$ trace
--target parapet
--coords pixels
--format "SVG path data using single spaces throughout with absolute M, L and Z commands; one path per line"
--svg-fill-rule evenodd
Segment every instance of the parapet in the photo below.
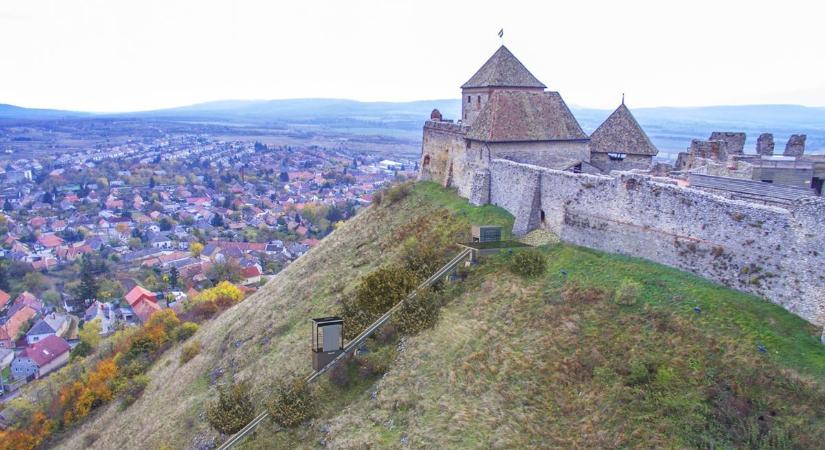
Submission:
M 439 121 L 429 120 L 425 122 L 424 128 L 426 129 L 435 130 L 454 133 L 465 134 L 469 131 L 470 127 L 465 125 L 451 122 L 443 121 Z

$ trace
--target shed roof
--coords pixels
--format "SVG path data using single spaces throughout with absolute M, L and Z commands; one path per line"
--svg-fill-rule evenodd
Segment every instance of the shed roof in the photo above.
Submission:
M 462 89 L 473 88 L 496 87 L 514 87 L 545 88 L 547 87 L 528 71 L 527 69 L 503 44 L 467 82 L 461 86 Z
M 505 90 L 492 92 L 489 99 L 473 122 L 467 137 L 471 139 L 489 142 L 543 141 L 556 140 L 575 140 L 588 138 L 558 92 L 539 92 Z
M 602 153 L 620 153 L 642 155 L 655 155 L 659 152 L 626 106 L 622 103 L 592 134 L 590 144 L 591 152 Z

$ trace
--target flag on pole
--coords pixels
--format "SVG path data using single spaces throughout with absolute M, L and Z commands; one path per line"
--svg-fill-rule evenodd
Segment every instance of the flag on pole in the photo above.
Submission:
M 503 38 L 504 33 L 503 31 L 503 27 L 498 33 L 499 38 Z

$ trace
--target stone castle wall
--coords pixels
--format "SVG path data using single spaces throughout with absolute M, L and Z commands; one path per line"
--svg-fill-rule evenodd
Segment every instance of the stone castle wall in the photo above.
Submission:
M 462 196 L 469 198 L 472 176 L 475 165 L 470 155 L 464 138 L 469 127 L 449 122 L 435 121 L 427 121 L 424 127 L 419 179 L 433 181 L 447 187 L 456 187 Z
M 521 234 L 539 227 L 546 227 L 558 234 L 563 241 L 605 251 L 641 257 L 696 274 L 730 287 L 765 297 L 818 326 L 825 324 L 825 238 L 821 232 L 825 227 L 825 201 L 816 197 L 799 201 L 786 209 L 731 200 L 705 192 L 676 185 L 672 180 L 625 172 L 619 172 L 606 176 L 570 173 L 494 158 L 489 165 L 489 202 L 503 207 L 515 216 L 514 234 Z

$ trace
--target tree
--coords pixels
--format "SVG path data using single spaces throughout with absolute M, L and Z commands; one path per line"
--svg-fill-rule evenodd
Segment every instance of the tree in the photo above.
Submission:
M 49 204 L 53 204 L 54 200 L 54 197 L 51 192 L 47 191 L 43 194 L 42 201 L 44 203 Z
M 204 245 L 198 242 L 195 242 L 191 244 L 189 248 L 192 255 L 192 256 L 196 258 L 200 256 L 203 250 L 204 246 Z
M 213 283 L 217 284 L 222 281 L 236 282 L 241 280 L 241 268 L 239 264 L 233 260 L 229 260 L 221 263 L 215 263 L 208 272 L 207 276 Z
M 59 306 L 61 298 L 59 294 L 55 291 L 49 290 L 42 295 L 42 298 L 45 303 L 52 306 Z
M 24 289 L 38 295 L 44 291 L 48 286 L 44 276 L 39 272 L 29 272 L 24 276 L 22 281 L 22 285 Z
M 78 289 L 79 297 L 83 300 L 95 299 L 97 297 L 99 289 L 99 285 L 94 275 L 94 268 L 91 260 L 84 257 L 81 262 L 80 281 Z
M 114 300 L 123 297 L 124 293 L 122 287 L 118 281 L 109 278 L 105 278 L 99 282 L 97 297 L 103 300 Z
M 173 266 L 170 271 L 169 274 L 169 283 L 172 288 L 177 288 L 178 284 L 179 273 L 177 268 Z
M 150 177 L 149 182 L 149 187 L 150 189 L 155 187 L 156 185 L 156 183 L 154 177 Z
M 171 230 L 174 224 L 171 219 L 167 218 L 168 217 L 163 217 L 159 222 L 159 226 L 160 230 L 164 231 L 168 231 Z
M 218 227 L 223 227 L 224 225 L 223 217 L 219 214 L 216 213 L 213 217 L 210 223 L 213 227 L 220 228 Z
M 79 330 L 78 335 L 81 341 L 92 348 L 96 348 L 99 344 L 101 340 L 101 324 L 100 319 L 96 319 L 89 322 L 84 323 L 83 327 Z
M 9 212 L 13 211 L 13 206 L 8 198 L 7 197 L 4 201 L 3 208 L 4 211 Z
M 289 182 L 289 176 L 288 172 L 281 172 L 279 176 L 279 180 L 284 183 Z
M 8 275 L 6 269 L 6 265 L 0 261 L 0 289 L 5 291 L 9 291 L 10 289 Z

